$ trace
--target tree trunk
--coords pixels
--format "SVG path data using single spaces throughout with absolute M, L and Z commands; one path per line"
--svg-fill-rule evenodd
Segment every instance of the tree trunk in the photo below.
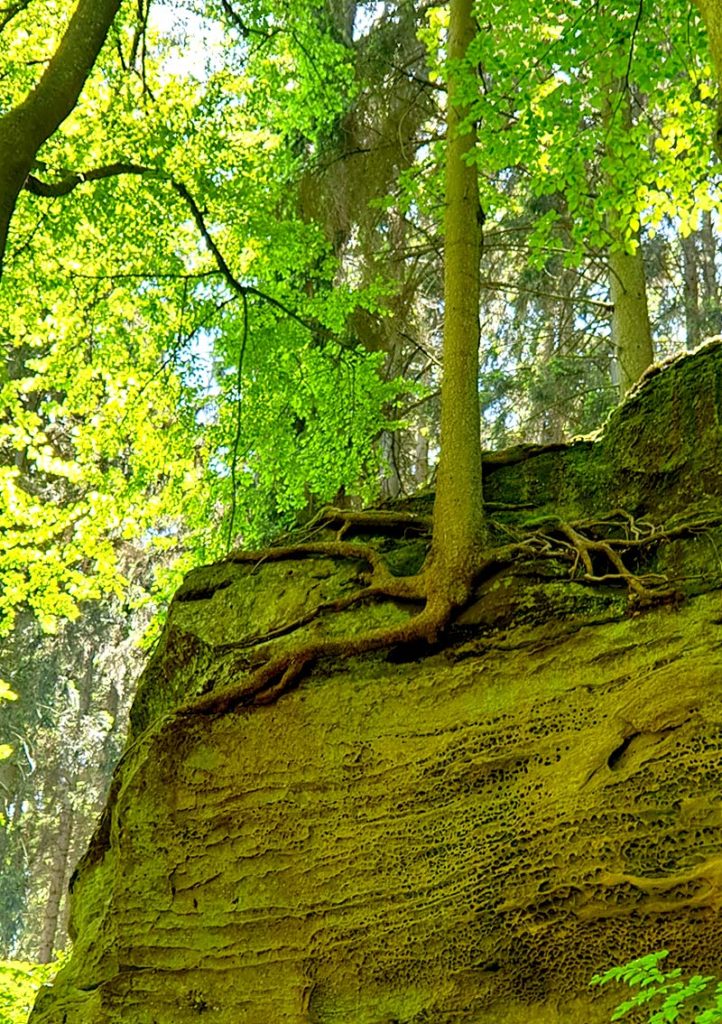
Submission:
M 710 211 L 703 211 L 700 232 L 703 256 L 702 265 L 702 278 L 704 286 L 704 304 L 719 305 L 719 287 L 716 268 L 717 253 L 719 248 L 717 235 Z
M 453 607 L 465 601 L 485 538 L 480 449 L 480 415 L 478 389 L 481 220 L 476 166 L 468 164 L 465 158 L 475 148 L 476 134 L 472 127 L 460 130 L 467 112 L 458 98 L 458 68 L 473 35 L 472 0 L 451 0 L 448 47 L 449 67 L 444 264 L 444 296 L 445 310 L 443 344 L 444 357 L 441 390 L 441 450 L 435 502 L 431 564 L 434 578 L 438 580 L 439 597 Z
M 698 257 L 695 233 L 681 239 L 681 246 L 683 266 L 683 295 L 685 315 L 686 347 L 690 350 L 698 346 L 701 340 L 701 318 L 700 313 L 699 290 Z
M 718 335 L 722 329 L 722 317 L 720 307 L 719 283 L 717 273 L 717 258 L 719 246 L 717 231 L 710 212 L 703 210 L 701 227 L 699 234 L 701 246 L 699 254 L 701 270 L 702 296 L 701 300 L 702 322 L 702 330 L 705 335 Z
M 413 469 L 413 480 L 417 488 L 421 488 L 427 483 L 429 475 L 429 442 L 428 437 L 425 433 L 424 435 L 418 427 L 415 433 L 414 460 Z
M 654 360 L 654 354 L 647 301 L 646 278 L 641 251 L 638 247 L 635 253 L 609 251 L 608 261 L 610 276 L 610 299 L 613 306 L 612 321 L 612 337 L 615 355 L 618 364 L 620 393 L 622 398 L 644 371 Z
M 59 819 L 50 864 L 48 893 L 44 911 L 37 958 L 39 963 L 49 963 L 52 959 L 68 874 L 68 864 L 73 822 L 72 810 L 66 795 L 61 804 Z
M 37 152 L 73 110 L 89 73 L 93 66 L 122 0 L 80 0 L 55 53 L 39 81 L 23 101 L 0 118 L 0 276 L 2 271 L 10 223 L 18 196 L 33 165 Z
M 621 398 L 635 384 L 645 370 L 654 360 L 654 353 L 647 299 L 646 276 L 638 229 L 633 232 L 617 217 L 608 216 L 610 243 L 608 256 L 610 299 L 613 309 L 611 323 L 612 340 L 618 372 L 618 380 Z M 609 85 L 604 112 L 607 155 L 616 163 L 615 140 L 613 125 L 615 115 L 620 114 L 622 129 L 632 127 L 632 115 L 625 83 L 617 82 Z M 631 242 L 634 248 L 634 252 L 628 251 Z

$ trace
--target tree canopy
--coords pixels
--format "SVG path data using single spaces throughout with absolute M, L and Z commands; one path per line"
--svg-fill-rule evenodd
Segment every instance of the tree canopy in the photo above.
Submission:
M 370 498 L 382 477 L 405 474 L 387 464 L 406 428 L 416 449 L 436 450 L 442 299 L 440 268 L 446 11 L 432 4 L 207 3 L 57 5 L 36 0 L 9 5 L 3 14 L 2 149 L 14 156 L 0 185 L 7 223 L 14 208 L 1 293 L 4 357 L 2 385 L 2 612 L 6 630 L 15 608 L 29 602 L 48 626 L 86 599 L 126 587 L 117 552 L 127 542 L 177 549 L 183 565 L 218 554 L 228 542 L 256 543 L 341 492 Z M 609 327 L 588 314 L 603 307 L 613 253 L 646 250 L 646 274 L 716 211 L 718 184 L 709 156 L 711 89 L 702 25 L 692 9 L 659 3 L 653 11 L 621 1 L 600 6 L 547 2 L 530 29 L 527 5 L 477 6 L 462 89 L 479 137 L 473 148 L 486 238 L 481 277 L 485 360 L 491 403 L 483 419 L 490 439 L 510 415 L 520 436 L 529 412 L 551 418 L 538 391 L 549 374 L 577 393 L 593 389 L 573 427 L 592 427 L 613 396 Z M 566 323 L 556 343 L 534 338 L 545 297 Z M 669 270 L 657 297 L 648 285 L 653 320 L 679 299 L 681 281 Z

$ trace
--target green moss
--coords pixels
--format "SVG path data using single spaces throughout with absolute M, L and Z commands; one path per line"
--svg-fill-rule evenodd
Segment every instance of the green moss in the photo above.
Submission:
M 421 569 L 428 550 L 429 541 L 422 538 L 418 538 L 393 545 L 388 550 L 384 549 L 384 553 L 387 559 L 388 567 L 394 576 L 408 576 L 413 575 Z

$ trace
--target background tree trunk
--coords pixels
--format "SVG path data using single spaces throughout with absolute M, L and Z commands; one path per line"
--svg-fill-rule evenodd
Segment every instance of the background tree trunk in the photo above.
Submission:
M 697 235 L 694 233 L 681 239 L 681 246 L 683 269 L 683 291 L 686 339 L 686 347 L 691 350 L 701 342 L 701 324 L 699 286 L 699 271 L 697 247 Z
M 701 296 L 702 333 L 706 336 L 719 334 L 722 329 L 722 312 L 720 308 L 720 297 L 717 266 L 719 243 L 718 233 L 710 211 L 703 211 L 699 236 L 699 249 L 698 254 L 701 270 L 702 298 Z
M 714 147 L 718 156 L 722 159 L 722 0 L 692 0 L 700 11 L 708 33 L 710 50 L 716 70 L 719 88 L 717 122 L 714 140 Z
M 56 832 L 53 837 L 54 843 L 50 860 L 48 892 L 43 914 L 38 950 L 38 963 L 49 963 L 52 959 L 69 872 L 70 845 L 73 827 L 73 815 L 67 793 L 62 800 Z

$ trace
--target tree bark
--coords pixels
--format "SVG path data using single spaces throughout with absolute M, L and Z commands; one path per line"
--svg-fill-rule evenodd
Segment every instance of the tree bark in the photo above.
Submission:
M 415 435 L 413 478 L 416 487 L 420 488 L 426 485 L 429 475 L 429 441 L 427 436 L 417 429 Z
M 480 448 L 480 414 L 478 390 L 481 218 L 476 167 L 466 161 L 477 140 L 473 127 L 462 129 L 467 111 L 459 95 L 459 65 L 474 34 L 471 0 L 451 0 L 448 49 L 449 67 L 447 130 L 446 196 L 444 224 L 444 301 L 443 368 L 441 390 L 441 451 L 437 482 L 430 567 L 437 581 L 439 598 L 454 607 L 465 600 L 484 545 L 486 529 L 483 505 Z
M 696 234 L 692 234 L 681 239 L 681 245 L 683 268 L 683 295 L 685 315 L 686 347 L 690 350 L 696 348 L 701 340 L 701 325 L 698 257 L 696 239 Z
M 640 231 L 628 231 L 628 225 L 608 215 L 607 219 L 610 238 L 608 257 L 610 299 L 613 309 L 611 323 L 612 341 L 617 365 L 620 394 L 622 398 L 654 360 L 654 352 L 647 298 L 646 276 L 642 252 Z M 617 112 L 621 117 L 622 127 L 632 129 L 632 118 L 627 83 L 616 82 L 609 85 L 604 112 L 607 154 L 612 160 L 612 167 L 618 158 L 614 150 L 615 144 L 613 122 Z M 628 251 L 629 240 L 634 244 L 634 252 Z M 610 174 L 610 185 L 615 186 Z
M 615 355 L 618 366 L 620 394 L 622 398 L 654 360 L 654 354 L 647 301 L 646 278 L 641 248 L 634 253 L 610 250 L 608 260 L 610 279 L 610 300 L 613 306 L 612 319 L 612 337 Z
M 43 917 L 37 957 L 39 963 L 50 963 L 54 951 L 63 900 L 66 890 L 66 883 L 68 876 L 69 856 L 73 822 L 73 815 L 69 800 L 66 795 L 61 804 L 59 820 L 54 838 L 53 850 L 50 863 L 48 892 Z
M 702 214 L 702 220 L 699 234 L 701 243 L 702 260 L 703 304 L 705 309 L 719 306 L 719 285 L 716 265 L 719 246 L 717 234 L 710 211 L 705 210 Z
M 700 243 L 698 257 L 700 265 L 702 333 L 707 336 L 719 334 L 722 329 L 722 311 L 720 307 L 720 293 L 717 266 L 719 243 L 718 234 L 710 211 L 703 211 L 699 236 Z
M 717 118 L 714 139 L 714 150 L 722 160 L 722 0 L 693 0 L 701 15 L 708 33 L 710 50 L 717 75 L 718 85 L 718 99 Z
M 0 118 L 0 276 L 2 272 L 10 223 L 18 196 L 33 165 L 37 152 L 73 110 L 122 0 L 80 0 L 56 51 L 39 81 L 20 104 L 11 109 Z

